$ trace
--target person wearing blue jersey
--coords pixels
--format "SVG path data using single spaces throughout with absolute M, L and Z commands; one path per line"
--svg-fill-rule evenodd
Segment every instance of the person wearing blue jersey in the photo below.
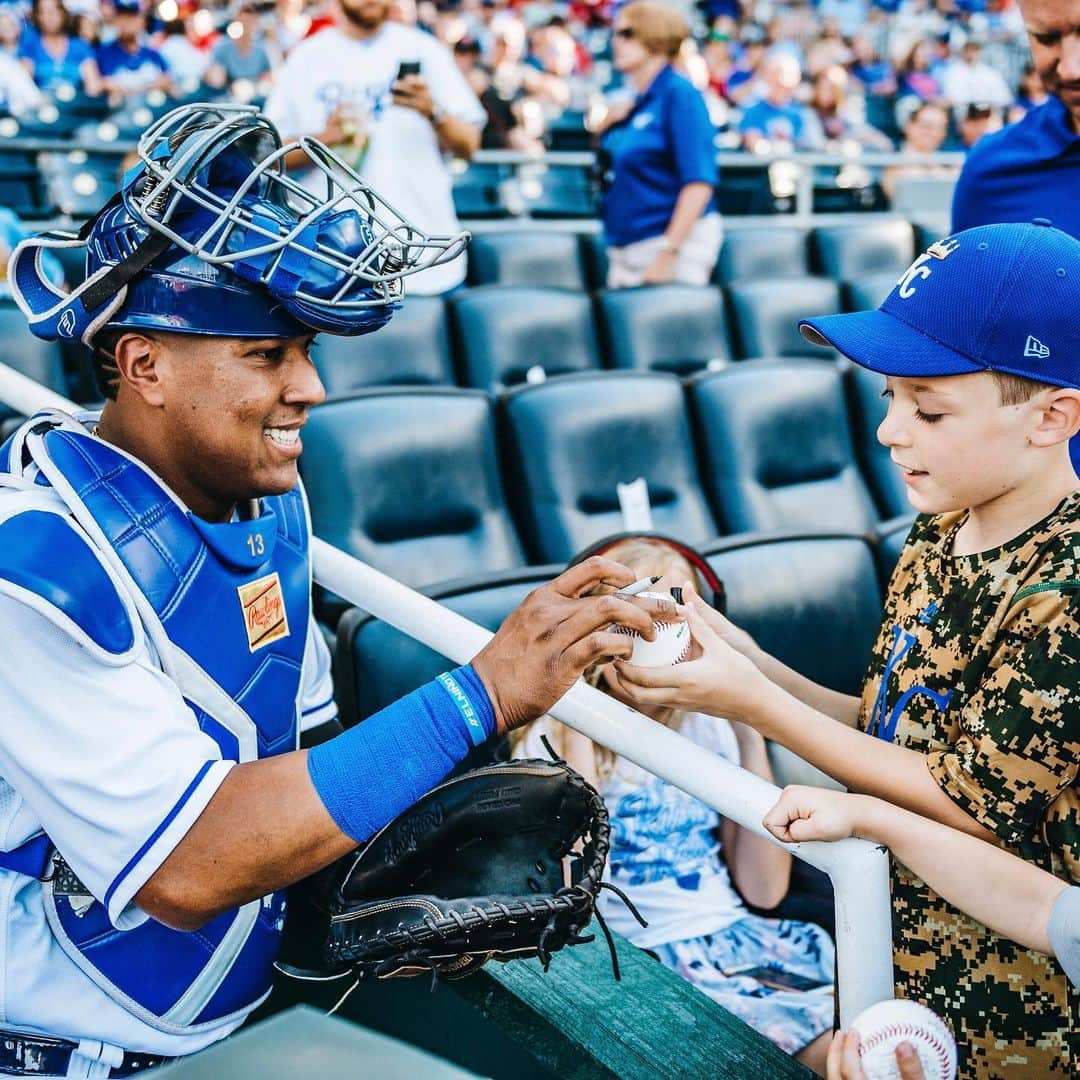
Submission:
M 297 472 L 302 426 L 324 394 L 309 353 L 316 333 L 359 335 L 378 330 L 400 303 L 404 277 L 461 251 L 465 236 L 433 236 L 405 223 L 345 164 L 315 140 L 291 147 L 254 107 L 197 105 L 170 112 L 146 132 L 120 191 L 78 236 L 47 234 L 21 243 L 11 259 L 10 285 L 36 336 L 89 344 L 105 405 L 99 414 L 42 413 L 29 419 L 0 449 L 0 696 L 5 710 L 0 732 L 0 1075 L 123 1076 L 202 1048 L 235 1030 L 268 994 L 283 927 L 286 887 L 349 852 L 437 783 L 475 745 L 541 715 L 592 665 L 632 648 L 612 622 L 651 636 L 654 617 L 672 617 L 674 604 L 583 595 L 603 580 L 623 587 L 634 579 L 627 568 L 598 557 L 532 593 L 477 656 L 344 733 L 337 724 L 327 649 L 311 613 L 310 517 Z M 87 280 L 69 294 L 45 277 L 40 256 L 54 247 L 87 248 Z M 284 172 L 284 158 L 299 149 L 325 180 L 320 196 L 309 195 Z
M 672 282 L 707 284 L 721 246 L 722 228 L 714 194 L 718 178 L 714 141 L 715 131 L 701 93 L 672 67 L 689 32 L 683 15 L 669 4 L 650 0 L 634 0 L 618 10 L 613 30 L 613 64 L 637 91 L 633 101 L 611 111 L 599 148 L 605 189 L 601 211 L 609 265 L 608 288 Z
M 1080 201 L 1075 197 L 1080 180 L 1080 0 L 1020 0 L 1035 69 L 1049 95 L 1048 101 L 1030 110 L 1021 120 L 979 140 L 969 154 L 955 188 L 952 206 L 952 232 L 986 224 L 1027 222 L 1037 217 L 1050 219 L 1054 226 L 1080 240 Z M 1070 447 L 1074 467 L 1080 475 L 1080 437 Z
M 952 207 L 952 228 L 954 232 L 985 224 L 1029 221 L 1038 216 L 1049 218 L 1056 227 L 1080 239 L 1080 202 L 1074 197 L 1080 178 L 1080 0 L 1020 0 L 1035 69 L 1050 96 L 1043 104 L 1031 109 L 1023 119 L 981 139 L 967 159 L 955 189 Z

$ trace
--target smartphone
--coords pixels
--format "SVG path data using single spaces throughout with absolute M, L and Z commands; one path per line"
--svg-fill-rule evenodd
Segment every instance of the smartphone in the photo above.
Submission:
M 419 75 L 421 71 L 421 64 L 419 60 L 409 60 L 405 61 L 401 61 L 398 68 L 396 79 L 398 81 L 410 76 Z
M 789 990 L 805 992 L 822 988 L 831 984 L 820 980 L 781 969 L 767 966 L 747 966 L 731 969 L 721 969 L 725 976 L 743 975 L 753 978 L 763 985 L 773 989 Z

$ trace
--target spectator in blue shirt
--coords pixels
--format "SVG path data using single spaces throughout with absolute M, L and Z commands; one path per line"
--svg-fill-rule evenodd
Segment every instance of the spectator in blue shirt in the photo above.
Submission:
M 1040 216 L 1051 219 L 1054 225 L 1080 239 L 1080 200 L 1076 195 L 1080 182 L 1080 0 L 1022 0 L 1021 6 L 1028 29 L 1033 62 L 1050 97 L 1015 124 L 982 138 L 967 159 L 955 191 L 952 212 L 954 231 L 995 222 L 1024 222 Z
M 765 96 L 746 108 L 739 126 L 745 148 L 752 152 L 767 152 L 775 148 L 820 149 L 822 141 L 820 126 L 810 122 L 805 107 L 794 100 L 794 95 L 801 82 L 802 74 L 800 64 L 791 53 L 773 51 L 767 55 L 761 67 L 760 75 L 765 85 Z
M 39 88 L 52 93 L 63 85 L 92 96 L 101 93 L 102 85 L 92 48 L 73 33 L 73 20 L 61 0 L 34 0 L 31 8 L 30 27 L 24 32 L 20 46 L 19 57 Z
M 706 285 L 710 277 L 720 248 L 722 228 L 713 193 L 718 179 L 714 143 L 715 132 L 702 94 L 671 67 L 689 33 L 684 17 L 674 7 L 659 0 L 634 0 L 617 11 L 613 33 L 613 65 L 637 90 L 637 97 L 618 111 L 612 110 L 600 145 L 607 186 L 601 209 L 609 260 L 608 287 L 614 288 L 671 282 Z
M 115 0 L 115 40 L 99 48 L 97 60 L 105 89 L 118 105 L 130 95 L 140 95 L 154 89 L 171 90 L 171 83 L 166 62 L 159 52 L 145 43 L 146 19 L 140 0 Z
M 1020 121 L 981 139 L 968 156 L 955 189 L 952 210 L 952 231 L 998 222 L 1025 222 L 1041 216 L 1074 237 L 1080 238 L 1080 199 L 1075 195 L 1080 184 L 1080 0 L 1021 0 L 1020 5 L 1028 32 L 1033 63 L 1050 98 L 1043 104 L 1033 109 Z M 1080 475 L 1080 435 L 1071 441 L 1071 454 L 1074 467 Z

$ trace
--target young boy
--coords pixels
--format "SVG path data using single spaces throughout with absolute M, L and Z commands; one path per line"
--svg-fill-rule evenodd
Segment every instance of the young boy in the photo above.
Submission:
M 855 836 L 888 846 L 894 857 L 915 873 L 940 896 L 1001 935 L 1024 946 L 1057 957 L 1073 987 L 1080 986 L 1080 886 L 1071 886 L 1008 852 L 873 797 L 791 785 L 765 817 L 763 825 L 783 842 L 833 841 Z M 858 1033 L 837 1034 L 829 1051 L 829 1080 L 865 1080 L 858 1062 Z M 912 1076 L 922 1080 L 922 1072 L 908 1050 L 906 1067 Z M 902 1055 L 897 1055 L 901 1078 L 905 1075 Z
M 640 704 L 664 703 L 743 720 L 851 787 L 1016 851 L 1020 856 L 1065 879 L 1080 880 L 1080 565 L 1080 485 L 1070 463 L 1068 441 L 1080 426 L 1080 242 L 1042 222 L 979 227 L 938 242 L 912 264 L 878 311 L 822 317 L 803 323 L 803 334 L 886 376 L 887 416 L 877 432 L 903 473 L 918 517 L 890 582 L 884 620 L 860 700 L 816 685 L 761 651 L 746 633 L 691 598 L 690 619 L 700 656 L 665 670 L 616 665 L 625 695 Z M 903 866 L 893 865 L 894 971 L 899 995 L 925 1002 L 952 1024 L 960 1045 L 960 1077 L 1074 1076 L 1079 1065 L 1080 998 L 1054 960 L 997 937 L 955 909 Z

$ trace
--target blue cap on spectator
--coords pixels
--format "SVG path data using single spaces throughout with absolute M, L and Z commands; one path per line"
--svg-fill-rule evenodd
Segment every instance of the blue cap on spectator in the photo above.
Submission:
M 128 14 L 131 13 L 141 13 L 145 10 L 142 0 L 114 0 L 114 10 L 118 13 Z
M 832 346 L 858 364 L 882 374 L 905 377 L 935 377 L 995 370 L 1058 386 L 1080 388 L 1080 242 L 1041 218 L 1029 223 L 988 225 L 965 230 L 933 244 L 912 263 L 877 310 L 812 318 L 799 323 L 804 338 L 817 344 Z

